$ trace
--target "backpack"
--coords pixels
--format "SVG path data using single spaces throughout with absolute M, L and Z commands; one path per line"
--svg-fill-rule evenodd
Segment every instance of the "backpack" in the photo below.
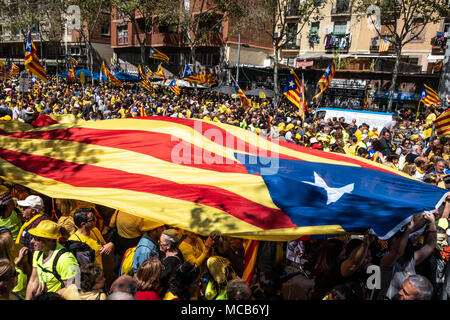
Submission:
M 123 257 L 118 273 L 119 277 L 123 275 L 133 275 L 133 264 L 134 254 L 136 250 L 136 246 L 135 246 L 126 250 Z
M 123 275 L 128 275 L 132 276 L 133 274 L 133 264 L 134 254 L 136 250 L 137 246 L 133 246 L 135 247 L 128 248 L 125 252 L 123 257 L 121 263 L 118 273 L 119 277 Z M 147 234 L 144 234 L 143 237 L 148 239 L 148 238 Z
M 85 243 L 81 241 L 67 240 L 64 245 L 66 249 L 74 255 L 78 262 L 80 266 L 83 265 L 90 263 L 94 263 L 95 261 L 95 252 L 90 246 Z

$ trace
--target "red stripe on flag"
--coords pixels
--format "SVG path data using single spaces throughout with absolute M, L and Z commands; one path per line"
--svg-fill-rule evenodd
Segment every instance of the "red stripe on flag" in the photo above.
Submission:
M 205 154 L 205 150 L 193 144 L 183 141 L 173 139 L 174 136 L 162 133 L 130 130 L 113 130 L 101 129 L 79 128 L 44 131 L 35 131 L 9 134 L 0 132 L 1 135 L 24 139 L 57 140 L 71 141 L 81 143 L 121 149 L 148 155 L 167 162 L 173 162 L 172 156 L 180 156 L 180 162 L 184 159 L 189 163 L 180 163 L 183 165 L 196 168 L 221 172 L 248 173 L 246 167 L 239 162 L 227 163 L 228 159 L 223 159 L 223 164 L 218 164 L 214 163 L 214 158 L 209 155 L 209 152 Z M 178 150 L 189 151 L 191 155 L 182 153 L 173 154 L 175 146 Z M 145 145 L 142 141 L 146 141 Z
M 155 194 L 176 199 L 197 203 L 222 210 L 239 219 L 264 230 L 297 227 L 284 212 L 278 209 L 272 209 L 251 201 L 237 194 L 212 186 L 206 185 L 182 184 L 159 178 L 140 174 L 135 174 L 114 169 L 110 169 L 92 165 L 83 165 L 47 157 L 22 153 L 6 149 L 0 147 L 0 153 L 3 159 L 26 171 L 76 187 L 99 188 L 111 188 Z

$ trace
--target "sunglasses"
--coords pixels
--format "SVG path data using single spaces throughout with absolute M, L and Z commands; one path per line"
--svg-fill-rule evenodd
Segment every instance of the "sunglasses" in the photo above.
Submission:
M 36 241 L 40 242 L 44 241 L 45 238 L 35 236 L 31 237 Z

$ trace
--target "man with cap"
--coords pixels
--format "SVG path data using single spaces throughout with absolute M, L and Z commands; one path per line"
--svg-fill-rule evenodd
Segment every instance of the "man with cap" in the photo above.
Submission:
M 159 258 L 159 247 L 158 242 L 162 233 L 165 229 L 163 224 L 148 219 L 144 219 L 144 223 L 141 230 L 145 231 L 144 235 L 142 236 L 136 247 L 133 259 L 133 274 L 137 273 L 137 270 L 144 260 L 151 257 L 155 257 Z
M 17 201 L 18 206 L 22 208 L 22 216 L 25 221 L 22 226 L 16 239 L 16 244 L 22 244 L 23 246 L 28 248 L 30 255 L 34 250 L 32 243 L 31 245 L 32 235 L 27 232 L 31 229 L 36 227 L 41 221 L 50 219 L 43 213 L 44 206 L 42 198 L 36 195 L 29 195 L 26 199 L 21 201 Z
M 32 237 L 31 243 L 35 250 L 33 255 L 32 264 L 32 273 L 27 287 L 25 300 L 29 300 L 43 292 L 56 292 L 69 285 L 71 280 L 75 277 L 79 265 L 74 255 L 57 242 L 61 235 L 59 231 L 56 223 L 50 220 L 43 220 L 34 228 L 28 231 Z
M 13 200 L 9 192 L 0 194 L 0 227 L 5 227 L 9 229 L 14 241 L 18 237 L 20 229 L 22 225 L 22 222 L 20 218 L 20 214 L 17 209 Z

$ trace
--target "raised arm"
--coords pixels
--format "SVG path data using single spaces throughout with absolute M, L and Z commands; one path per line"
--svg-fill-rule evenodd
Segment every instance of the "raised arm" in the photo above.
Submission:
M 426 213 L 424 216 L 425 219 L 428 220 L 428 225 L 427 229 L 424 234 L 424 244 L 422 248 L 414 252 L 414 259 L 416 260 L 416 264 L 419 264 L 432 254 L 436 246 L 437 238 L 437 231 L 435 222 L 435 218 L 434 214 L 430 214 Z
M 396 242 L 395 239 L 392 243 L 388 253 L 381 259 L 381 261 L 380 265 L 382 266 L 389 267 L 391 266 L 403 255 L 408 241 L 409 235 L 414 227 L 414 221 L 412 218 L 406 229 L 401 236 Z

